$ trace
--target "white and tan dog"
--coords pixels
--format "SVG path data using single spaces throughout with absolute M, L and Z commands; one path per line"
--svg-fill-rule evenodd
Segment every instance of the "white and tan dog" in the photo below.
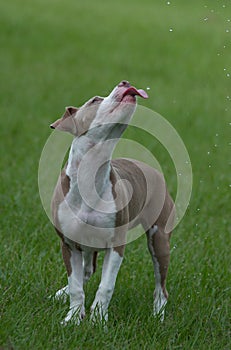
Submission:
M 155 280 L 154 303 L 154 314 L 163 318 L 168 295 L 166 288 L 166 279 L 170 254 L 169 241 L 174 219 L 174 204 L 167 190 L 163 176 L 154 169 L 143 163 L 132 159 L 111 159 L 113 150 L 115 146 L 130 120 L 136 108 L 136 95 L 147 98 L 146 92 L 133 87 L 126 81 L 122 81 L 106 98 L 94 97 L 79 108 L 67 107 L 65 113 L 62 118 L 51 124 L 51 128 L 71 132 L 74 136 L 67 164 L 63 170 L 57 183 L 52 201 L 52 215 L 55 228 L 61 238 L 63 259 L 67 270 L 68 278 L 68 285 L 57 292 L 55 298 L 70 296 L 70 309 L 63 323 L 73 320 L 78 325 L 85 315 L 85 297 L 83 285 L 95 271 L 96 267 L 97 251 L 106 250 L 102 271 L 102 277 L 91 310 L 91 321 L 108 321 L 108 308 L 113 292 L 118 272 L 123 259 L 127 231 L 140 223 L 146 231 L 148 246 L 154 264 Z

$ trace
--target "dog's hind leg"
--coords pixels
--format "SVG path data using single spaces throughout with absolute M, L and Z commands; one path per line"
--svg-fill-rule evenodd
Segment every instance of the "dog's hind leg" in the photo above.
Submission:
M 86 251 L 84 252 L 83 253 L 83 264 L 84 268 L 83 277 L 83 282 L 85 283 L 89 280 L 91 276 L 96 270 L 97 255 L 98 253 L 94 251 Z
M 165 233 L 163 228 L 160 226 L 154 225 L 146 232 L 147 236 L 147 241 L 149 250 L 153 261 L 154 267 L 155 282 L 154 299 L 154 315 L 160 317 L 161 321 L 165 320 L 164 319 L 164 309 L 167 302 L 168 297 L 168 293 L 166 289 L 166 281 L 168 268 L 170 257 L 170 247 L 169 242 L 170 234 Z

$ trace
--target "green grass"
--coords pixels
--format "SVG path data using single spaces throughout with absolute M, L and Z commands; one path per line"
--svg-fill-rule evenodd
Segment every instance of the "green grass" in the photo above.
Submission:
M 230 293 L 230 181 L 228 174 L 231 89 L 230 65 L 231 45 L 231 6 L 229 1 L 172 1 L 168 6 L 166 1 L 139 0 L 97 1 L 12 0 L 0 3 L 1 34 L 0 38 L 1 100 L 1 183 L 1 268 L 0 272 L 1 300 L 0 344 L 3 349 L 205 349 L 230 349 L 230 325 L 229 321 Z M 69 307 L 50 300 L 48 296 L 66 283 L 66 276 L 59 248 L 59 241 L 41 206 L 37 185 L 37 172 L 40 155 L 45 142 L 50 133 L 48 125 L 62 114 L 66 105 L 80 105 L 91 96 L 96 94 L 105 95 L 122 79 L 127 79 L 139 87 L 151 87 L 149 100 L 141 103 L 161 114 L 172 123 L 186 144 L 191 158 L 194 178 L 192 198 L 186 215 L 172 237 L 172 254 L 168 280 L 169 302 L 167 306 L 165 323 L 161 324 L 152 317 L 152 294 L 154 286 L 152 267 L 144 236 L 128 245 L 110 308 L 108 332 L 90 326 L 87 318 L 80 327 L 68 326 L 62 329 L 60 322 Z M 175 176 L 174 169 L 165 150 L 155 142 L 150 147 L 166 173 L 166 177 L 171 193 L 175 188 Z M 100 268 L 86 287 L 88 313 L 100 278 Z

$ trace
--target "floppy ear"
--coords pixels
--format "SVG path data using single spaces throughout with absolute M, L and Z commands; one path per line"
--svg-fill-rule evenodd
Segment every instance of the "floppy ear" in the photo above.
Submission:
M 50 126 L 52 129 L 56 129 L 62 131 L 70 132 L 70 133 L 75 135 L 77 131 L 76 124 L 74 118 L 75 115 L 78 110 L 78 108 L 71 106 L 65 108 L 65 112 L 63 116 L 59 119 L 50 125 Z

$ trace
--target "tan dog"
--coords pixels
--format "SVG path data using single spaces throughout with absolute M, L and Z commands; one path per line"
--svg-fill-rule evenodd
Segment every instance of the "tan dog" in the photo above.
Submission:
M 70 309 L 63 323 L 73 320 L 78 324 L 85 317 L 85 297 L 83 285 L 95 270 L 98 250 L 106 250 L 102 272 L 102 278 L 91 309 L 91 321 L 108 321 L 108 308 L 113 292 L 118 272 L 123 259 L 127 231 L 140 223 L 146 232 L 148 245 L 154 265 L 155 278 L 154 305 L 154 314 L 163 318 L 168 295 L 166 288 L 166 279 L 170 255 L 169 246 L 169 240 L 174 218 L 174 204 L 166 188 L 163 175 L 154 169 L 143 163 L 132 159 L 111 159 L 112 153 L 115 146 L 130 120 L 136 108 L 136 95 L 144 98 L 148 97 L 145 91 L 134 88 L 126 81 L 122 81 L 106 98 L 94 97 L 79 108 L 67 107 L 64 116 L 52 124 L 51 128 L 67 131 L 73 134 L 74 138 L 69 154 L 68 162 L 57 183 L 52 202 L 52 209 L 53 223 L 62 241 L 62 253 L 68 276 L 68 285 L 57 292 L 56 297 L 70 296 Z

